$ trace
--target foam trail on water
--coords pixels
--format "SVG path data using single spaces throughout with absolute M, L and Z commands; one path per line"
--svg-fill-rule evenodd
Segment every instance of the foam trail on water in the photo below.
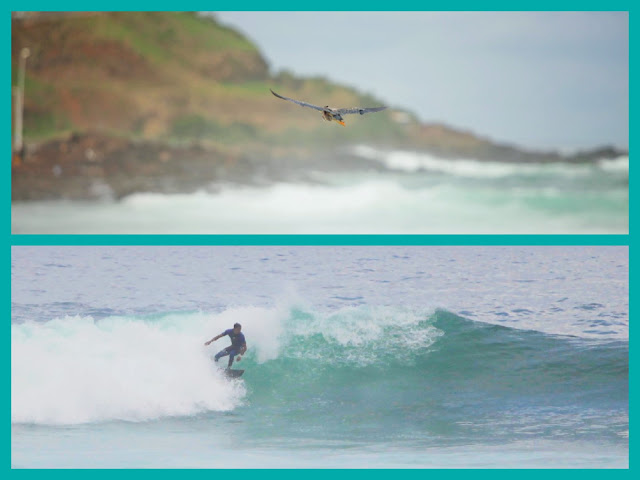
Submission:
M 75 424 L 117 420 L 143 421 L 172 416 L 189 416 L 209 411 L 228 411 L 242 405 L 246 392 L 242 381 L 229 382 L 211 360 L 214 355 L 229 344 L 225 337 L 205 348 L 204 342 L 238 322 L 243 325 L 249 348 L 245 361 L 260 365 L 283 356 L 344 360 L 358 364 L 376 362 L 368 347 L 379 342 L 391 327 L 416 330 L 410 339 L 429 345 L 438 335 L 431 329 L 422 333 L 418 327 L 422 315 L 382 308 L 347 308 L 335 313 L 306 313 L 288 305 L 270 308 L 248 307 L 229 308 L 217 314 L 193 313 L 173 313 L 153 315 L 142 318 L 117 316 L 96 320 L 88 316 L 67 316 L 44 322 L 29 321 L 12 325 L 12 423 Z M 326 351 L 313 352 L 291 343 L 293 339 L 305 339 L 319 335 L 326 338 L 340 351 L 352 352 L 347 355 L 328 355 Z
M 211 192 L 206 189 L 190 193 L 170 194 L 143 192 L 132 194 L 117 202 L 65 201 L 13 202 L 12 207 L 12 233 L 147 233 L 151 234 L 272 233 L 398 234 L 543 233 L 628 233 L 628 156 L 588 163 L 556 162 L 498 162 L 471 158 L 443 159 L 425 153 L 399 150 L 383 150 L 364 145 L 347 148 L 348 154 L 365 160 L 372 167 L 354 171 L 308 171 L 316 181 L 310 183 L 281 181 L 261 186 L 220 184 Z
M 599 170 L 621 174 L 628 173 L 628 156 L 624 156 L 613 159 L 603 159 L 593 164 L 588 163 L 546 162 L 515 163 L 506 162 L 479 160 L 471 158 L 460 158 L 453 160 L 422 153 L 401 150 L 381 151 L 365 145 L 359 145 L 352 148 L 351 152 L 359 157 L 378 162 L 390 169 L 406 172 L 415 172 L 423 170 L 448 174 L 453 176 L 482 179 L 498 179 L 511 176 L 533 176 L 548 175 L 570 177 L 584 177 L 590 175 Z
M 217 233 L 321 233 L 348 234 L 433 233 L 459 234 L 468 233 L 622 233 L 627 231 L 629 218 L 609 209 L 608 205 L 626 205 L 627 197 L 613 195 L 610 200 L 589 199 L 593 208 L 587 209 L 579 197 L 564 197 L 566 191 L 550 188 L 539 192 L 522 189 L 508 192 L 490 185 L 464 189 L 446 182 L 419 189 L 406 188 L 394 179 L 372 178 L 353 185 L 343 186 L 279 184 L 264 188 L 242 188 L 222 191 L 218 194 L 198 193 L 169 195 L 152 193 L 136 194 L 116 203 L 91 204 L 56 202 L 37 202 L 12 205 L 13 233 L 147 233 L 151 234 L 170 233 L 206 234 Z
M 622 156 L 614 159 L 604 159 L 599 161 L 598 165 L 602 170 L 610 172 L 628 174 L 629 170 L 629 156 Z
M 379 439 L 415 438 L 424 441 L 450 436 L 452 428 L 467 439 L 500 438 L 508 442 L 523 436 L 516 432 L 532 428 L 575 438 L 591 438 L 596 435 L 616 440 L 628 430 L 628 342 L 613 340 L 600 341 L 560 336 L 473 321 L 426 305 L 410 307 L 361 305 L 327 309 L 303 305 L 287 294 L 280 305 L 265 307 L 246 306 L 230 307 L 218 313 L 160 313 L 139 317 L 115 316 L 96 321 L 86 316 L 69 316 L 45 322 L 28 322 L 12 325 L 12 424 L 64 425 L 118 421 L 146 421 L 205 414 L 196 420 L 229 427 L 232 416 L 209 413 L 236 410 L 247 423 L 251 438 L 271 437 L 274 427 L 283 438 L 299 438 L 301 432 L 314 432 L 324 438 L 343 437 L 345 425 L 352 425 L 350 437 L 362 442 L 371 437 L 373 427 Z M 204 342 L 236 323 L 242 323 L 249 349 L 237 368 L 247 368 L 242 380 L 226 380 L 211 358 L 230 343 L 226 337 L 205 348 Z M 473 417 L 473 428 L 459 427 Z
M 228 411 L 242 404 L 245 392 L 242 382 L 229 382 L 212 363 L 211 356 L 227 344 L 220 343 L 207 350 L 203 343 L 238 319 L 253 315 L 253 311 L 231 310 L 219 315 L 191 314 L 175 314 L 144 320 L 122 317 L 112 317 L 95 322 L 91 317 L 64 317 L 44 323 L 28 322 L 12 326 L 12 423 L 73 424 L 114 420 L 143 421 L 160 417 L 192 415 L 207 411 Z

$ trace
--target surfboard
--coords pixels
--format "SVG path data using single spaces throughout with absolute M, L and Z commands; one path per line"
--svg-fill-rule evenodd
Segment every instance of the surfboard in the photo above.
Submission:
M 241 376 L 244 372 L 244 370 L 240 369 L 226 369 L 225 371 L 225 375 L 230 378 L 236 378 Z

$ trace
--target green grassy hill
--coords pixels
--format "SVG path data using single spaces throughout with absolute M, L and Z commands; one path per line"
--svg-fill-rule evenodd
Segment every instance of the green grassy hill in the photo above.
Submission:
M 567 159 L 555 153 L 525 152 L 508 145 L 500 145 L 467 132 L 441 125 L 421 125 L 412 113 L 392 108 L 366 117 L 349 116 L 346 128 L 321 121 L 320 113 L 274 98 L 268 89 L 315 104 L 347 107 L 385 105 L 387 100 L 372 97 L 324 78 L 301 78 L 286 72 L 272 72 L 256 46 L 237 31 L 220 24 L 212 17 L 190 12 L 128 12 L 38 13 L 21 12 L 12 16 L 12 85 L 16 84 L 20 51 L 27 46 L 31 53 L 26 63 L 24 134 L 27 145 L 89 132 L 137 141 L 158 142 L 170 146 L 195 144 L 239 153 L 252 151 L 277 153 L 278 149 L 299 149 L 299 153 L 318 146 L 324 148 L 357 142 L 425 150 L 440 156 L 513 161 L 554 161 Z M 577 161 L 588 160 L 594 155 L 575 155 Z M 606 155 L 620 154 L 613 150 Z
M 321 142 L 375 138 L 381 141 L 398 141 L 407 136 L 407 128 L 393 121 L 391 111 L 349 121 L 348 131 L 339 131 L 342 127 L 324 124 L 317 113 L 277 99 L 270 94 L 269 88 L 313 103 L 346 106 L 381 105 L 383 100 L 369 97 L 321 78 L 298 78 L 286 72 L 272 74 L 256 46 L 234 30 L 221 25 L 213 18 L 185 12 L 109 12 L 74 14 L 32 14 L 12 21 L 12 81 L 15 86 L 20 49 L 27 47 L 32 51 L 27 63 L 25 95 L 25 137 L 27 142 L 46 139 L 70 132 L 99 131 L 129 138 L 169 141 L 196 141 L 215 144 L 232 144 L 255 142 L 278 145 L 300 142 Z

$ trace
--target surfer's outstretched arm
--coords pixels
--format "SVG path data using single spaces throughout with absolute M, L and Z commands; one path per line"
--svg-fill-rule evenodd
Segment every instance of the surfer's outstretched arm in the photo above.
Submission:
M 206 346 L 220 338 L 224 336 L 224 334 L 221 334 L 216 336 L 210 340 L 206 342 L 205 341 L 205 346 Z

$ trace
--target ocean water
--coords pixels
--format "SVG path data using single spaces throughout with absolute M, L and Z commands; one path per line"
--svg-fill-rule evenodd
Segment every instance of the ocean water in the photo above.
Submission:
M 369 162 L 372 170 L 331 173 L 322 168 L 309 171 L 310 182 L 276 182 L 266 186 L 216 185 L 214 194 L 206 189 L 188 194 L 136 193 L 114 202 L 107 194 L 102 201 L 13 202 L 12 207 L 12 233 L 52 233 L 253 234 L 257 233 L 302 234 L 455 234 L 552 233 L 573 234 L 628 233 L 629 173 L 629 157 L 598 161 L 592 164 L 546 163 L 517 164 L 463 159 L 448 161 L 415 152 L 377 150 L 361 144 L 344 152 Z
M 13 246 L 12 251 L 11 380 L 11 460 L 13 468 L 278 468 L 565 468 L 629 468 L 629 304 L 627 247 L 373 247 L 239 247 Z M 212 358 L 229 343 L 225 337 L 206 348 L 203 343 L 236 322 L 242 323 L 249 349 L 237 367 L 247 370 L 241 379 L 227 380 Z

